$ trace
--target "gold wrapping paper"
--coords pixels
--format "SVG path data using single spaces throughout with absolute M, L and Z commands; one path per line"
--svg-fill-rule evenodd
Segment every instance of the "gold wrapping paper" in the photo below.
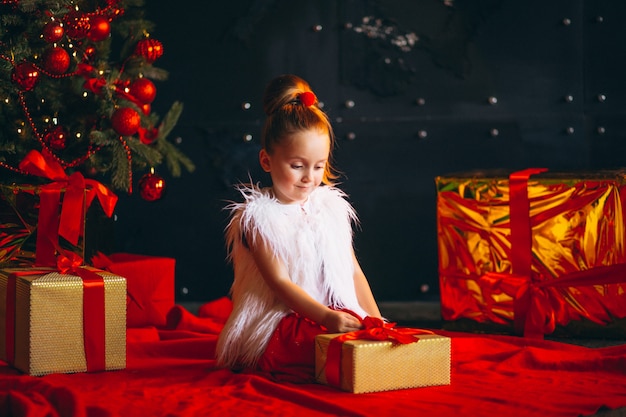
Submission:
M 14 367 L 31 375 L 43 375 L 51 373 L 66 373 L 85 372 L 87 368 L 84 345 L 83 314 L 83 285 L 80 277 L 56 272 L 51 272 L 40 275 L 18 276 L 16 283 L 15 346 Z M 104 280 L 105 308 L 105 362 L 106 370 L 124 369 L 126 365 L 126 279 L 111 273 L 97 270 Z M 12 272 L 28 269 L 0 269 L 0 356 L 6 360 L 6 315 L 5 305 L 8 274 Z
M 514 318 L 514 305 L 519 289 L 529 280 L 516 274 L 512 267 L 509 171 L 475 171 L 436 177 L 439 269 L 442 315 L 448 321 L 464 319 L 511 328 Z M 528 213 L 530 226 L 532 253 L 529 279 L 536 284 L 576 273 L 594 274 L 594 269 L 619 265 L 626 262 L 624 203 L 626 196 L 626 172 L 614 171 L 559 173 L 550 171 L 530 176 L 527 191 L 530 208 Z M 546 299 L 541 305 L 546 315 L 557 327 L 580 321 L 601 326 L 626 316 L 626 283 L 604 283 L 599 279 L 593 285 L 550 287 L 545 289 Z
M 340 378 L 341 390 L 356 393 L 364 393 L 440 385 L 449 385 L 451 381 L 451 339 L 447 337 L 438 335 L 419 335 L 417 343 L 403 344 L 395 343 L 391 341 L 351 340 L 342 344 Z M 341 334 L 323 334 L 316 336 L 315 351 L 315 369 L 316 381 L 327 385 L 326 375 L 327 353 L 330 340 Z

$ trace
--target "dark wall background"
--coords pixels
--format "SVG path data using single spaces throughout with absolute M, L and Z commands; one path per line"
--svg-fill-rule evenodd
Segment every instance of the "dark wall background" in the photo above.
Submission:
M 623 167 L 626 147 L 626 87 L 624 82 L 626 2 L 611 0 L 336 0 L 297 2 L 285 0 L 248 0 L 179 5 L 161 0 L 146 1 L 147 17 L 157 25 L 151 36 L 163 42 L 166 54 L 155 64 L 171 72 L 169 80 L 159 84 L 155 110 L 164 115 L 173 100 L 183 101 L 185 109 L 172 137 L 197 165 L 197 172 L 172 179 L 161 169 L 169 187 L 165 199 L 150 204 L 135 196 L 121 196 L 115 226 L 116 250 L 177 258 L 177 300 L 184 301 L 210 300 L 227 294 L 232 272 L 225 260 L 223 230 L 226 224 L 225 201 L 236 197 L 231 185 L 248 179 L 268 183 L 258 166 L 259 133 L 263 118 L 260 102 L 265 83 L 278 74 L 290 72 L 308 79 L 333 120 L 338 138 L 335 162 L 344 173 L 343 186 L 360 215 L 362 226 L 355 238 L 357 253 L 379 301 L 434 299 L 438 297 L 435 176 L 462 170 L 540 166 L 556 170 L 584 170 Z

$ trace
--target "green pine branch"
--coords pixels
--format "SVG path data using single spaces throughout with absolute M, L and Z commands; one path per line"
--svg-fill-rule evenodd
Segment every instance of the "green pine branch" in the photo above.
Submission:
M 15 5 L 0 5 L 0 162 L 16 168 L 21 160 L 31 149 L 44 150 L 40 142 L 57 138 L 49 132 L 60 126 L 67 131 L 65 147 L 52 150 L 58 158 L 68 164 L 66 171 L 78 170 L 102 179 L 114 189 L 131 190 L 130 179 L 137 173 L 164 163 L 173 176 L 180 176 L 183 168 L 192 173 L 195 167 L 191 159 L 167 139 L 175 127 L 183 108 L 181 102 L 175 102 L 161 121 L 156 113 L 120 92 L 140 76 L 155 81 L 167 81 L 168 72 L 154 65 L 153 61 L 136 54 L 137 43 L 148 38 L 153 39 L 154 23 L 144 18 L 143 0 L 121 0 L 113 5 L 125 12 L 111 21 L 111 33 L 108 38 L 96 42 L 89 39 L 70 39 L 67 35 L 54 44 L 65 49 L 70 55 L 70 67 L 65 75 L 48 77 L 44 53 L 52 46 L 42 35 L 45 25 L 55 21 L 62 21 L 77 6 L 79 12 L 92 15 L 103 7 L 103 2 L 88 0 L 21 0 Z M 115 131 L 110 119 L 115 110 L 121 107 L 134 108 L 140 116 L 142 129 L 158 129 L 157 137 L 151 144 L 140 142 L 138 135 L 122 136 Z M 33 88 L 25 91 L 13 76 L 19 64 L 26 62 L 33 63 L 43 70 Z M 31 128 L 27 117 L 19 103 L 18 94 L 23 95 L 36 130 Z M 14 180 L 13 176 L 0 171 L 0 178 Z M 86 159 L 87 152 L 95 148 L 96 152 Z M 69 164 L 77 160 L 84 161 L 80 165 Z M 95 47 L 93 55 L 86 52 Z M 65 22 L 65 30 L 72 27 Z M 78 72 L 80 67 L 87 72 Z

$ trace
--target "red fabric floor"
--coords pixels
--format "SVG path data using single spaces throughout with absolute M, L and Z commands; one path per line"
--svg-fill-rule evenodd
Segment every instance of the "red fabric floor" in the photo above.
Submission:
M 178 305 L 170 314 L 170 329 L 128 329 L 127 368 L 119 371 L 72 374 L 53 374 L 41 377 L 24 375 L 0 362 L 0 415 L 5 416 L 51 417 L 56 416 L 79 417 L 148 416 L 152 417 L 203 416 L 384 416 L 535 416 L 550 417 L 590 415 L 603 408 L 614 409 L 626 406 L 626 345 L 601 348 L 588 348 L 551 341 L 538 341 L 509 336 L 482 335 L 436 331 L 452 337 L 452 385 L 365 394 L 351 394 L 318 384 L 278 384 L 258 375 L 232 372 L 224 369 L 216 369 L 213 357 L 217 336 L 230 305 L 225 298 L 203 305 L 196 317 Z

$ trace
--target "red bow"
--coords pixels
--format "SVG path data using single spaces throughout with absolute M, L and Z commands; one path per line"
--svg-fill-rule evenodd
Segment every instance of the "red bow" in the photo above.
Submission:
M 379 318 L 367 316 L 362 322 L 364 328 L 361 330 L 345 333 L 333 339 L 340 343 L 350 340 L 392 340 L 402 344 L 406 344 L 416 342 L 419 340 L 415 335 L 420 334 L 432 333 L 428 331 L 406 328 L 395 328 L 396 323 L 386 322 Z
M 424 334 L 433 334 L 433 332 L 427 330 L 408 328 L 395 328 L 396 323 L 386 322 L 379 318 L 367 316 L 362 322 L 364 329 L 342 334 L 330 340 L 327 353 L 326 369 L 325 371 L 328 384 L 334 386 L 340 386 L 341 353 L 343 343 L 350 340 L 377 340 L 381 341 L 388 340 L 394 341 L 401 344 L 406 344 L 418 342 L 419 338 L 415 335 Z
M 78 268 L 82 265 L 83 261 L 82 257 L 73 252 L 69 251 L 63 251 L 57 258 L 57 267 L 58 271 L 62 274 L 75 274 Z
M 59 162 L 32 149 L 20 163 L 19 168 L 26 173 L 47 178 L 54 182 L 42 186 L 40 196 L 40 208 L 38 222 L 37 248 L 36 252 L 38 265 L 54 265 L 54 245 L 58 240 L 58 236 L 62 236 L 75 246 L 79 238 L 82 233 L 82 226 L 84 219 L 84 208 L 89 207 L 95 197 L 97 197 L 106 215 L 111 218 L 117 201 L 117 196 L 101 183 L 92 179 L 85 179 L 80 172 L 76 172 L 69 176 L 65 172 Z M 61 192 L 64 188 L 65 193 L 62 205 L 60 220 L 57 213 Z

